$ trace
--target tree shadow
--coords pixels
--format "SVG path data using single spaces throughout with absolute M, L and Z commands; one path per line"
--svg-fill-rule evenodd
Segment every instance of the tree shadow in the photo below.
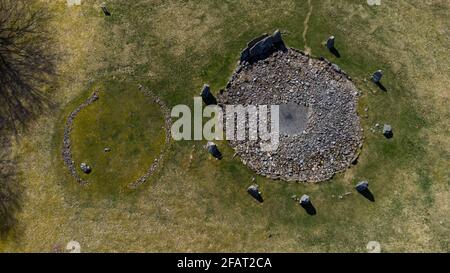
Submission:
M 18 222 L 16 217 L 17 213 L 21 211 L 22 205 L 23 188 L 19 182 L 17 170 L 15 161 L 10 158 L 10 142 L 6 137 L 2 137 L 1 140 L 0 167 L 0 240 L 4 240 L 9 237 L 13 229 L 17 227 Z
M 317 212 L 315 208 L 311 202 L 307 202 L 309 203 L 302 203 L 300 204 L 305 210 L 309 215 L 316 215 Z
M 340 58 L 341 56 L 340 52 L 334 47 L 330 48 L 329 49 L 330 53 L 332 53 L 335 57 Z
M 47 23 L 50 18 L 49 11 L 41 5 L 36 6 L 25 0 L 0 0 L 0 124 L 0 129 L 10 128 L 17 133 L 18 129 L 23 128 L 45 110 L 50 108 L 52 104 L 48 98 L 43 94 L 42 89 L 50 83 L 51 76 L 56 74 L 55 65 L 57 55 L 52 53 L 50 36 L 46 28 Z
M 369 189 L 365 189 L 367 190 L 359 191 L 358 192 L 367 199 L 372 202 L 375 202 L 375 198 L 371 191 Z

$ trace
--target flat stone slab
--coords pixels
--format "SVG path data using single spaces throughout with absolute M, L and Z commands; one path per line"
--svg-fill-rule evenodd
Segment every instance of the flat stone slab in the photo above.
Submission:
M 311 111 L 309 107 L 304 107 L 306 106 L 290 103 L 286 104 L 282 104 L 279 106 L 280 128 L 280 133 L 286 135 L 297 135 L 302 133 L 306 129 L 309 115 Z

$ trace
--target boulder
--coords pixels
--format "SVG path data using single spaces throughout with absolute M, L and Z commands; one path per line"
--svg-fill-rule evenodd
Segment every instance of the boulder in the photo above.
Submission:
M 111 14 L 106 6 L 106 4 L 104 3 L 102 3 L 101 6 L 100 6 L 105 16 L 111 16 Z
M 334 36 L 330 36 L 327 40 L 326 45 L 328 49 L 332 49 L 334 48 L 335 38 Z
M 84 162 L 80 164 L 80 167 L 82 171 L 86 174 L 89 174 L 91 171 L 91 167 L 85 163 Z
M 362 181 L 356 184 L 355 189 L 359 192 L 363 192 L 368 190 L 369 184 L 367 181 Z
M 372 75 L 372 79 L 375 83 L 379 83 L 380 82 L 383 75 L 383 74 L 382 70 L 378 70 Z
M 261 202 L 263 201 L 261 193 L 259 190 L 259 186 L 256 184 L 254 184 L 249 187 L 248 187 L 247 191 L 252 197 Z
M 305 194 L 301 196 L 300 201 L 300 205 L 304 206 L 305 205 L 311 204 L 310 197 L 307 195 Z
M 384 124 L 383 129 L 383 135 L 387 138 L 392 138 L 393 136 L 393 131 L 391 126 L 387 124 Z
M 207 105 L 213 105 L 217 104 L 217 101 L 213 94 L 211 93 L 210 88 L 208 84 L 204 84 L 204 85 L 200 94 L 200 95 L 202 98 L 203 102 Z
M 253 62 L 258 60 L 263 59 L 269 55 L 273 52 L 278 50 L 282 50 L 286 49 L 286 48 L 282 39 L 281 31 L 277 30 L 271 36 L 264 34 L 254 39 L 247 44 L 247 48 L 242 51 L 240 61 L 243 62 Z
M 217 146 L 214 142 L 208 142 L 206 147 L 209 153 L 214 157 L 219 160 L 221 160 L 223 157 Z

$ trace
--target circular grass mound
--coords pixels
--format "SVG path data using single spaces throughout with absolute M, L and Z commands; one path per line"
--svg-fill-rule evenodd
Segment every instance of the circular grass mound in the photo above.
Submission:
M 92 90 L 97 92 L 99 99 L 79 112 L 74 121 L 70 137 L 72 157 L 78 175 L 92 187 L 100 187 L 104 190 L 112 190 L 125 187 L 134 182 L 144 175 L 163 149 L 165 141 L 164 116 L 159 105 L 142 93 L 136 85 L 116 82 L 107 82 L 93 86 Z M 86 163 L 92 170 L 88 175 L 80 169 L 80 163 Z

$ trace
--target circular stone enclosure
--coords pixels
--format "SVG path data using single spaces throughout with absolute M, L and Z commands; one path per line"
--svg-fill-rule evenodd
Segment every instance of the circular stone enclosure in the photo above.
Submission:
M 158 158 L 165 146 L 165 116 L 159 105 L 141 91 L 136 84 L 131 84 L 113 81 L 97 84 L 90 88 L 98 93 L 98 100 L 83 108 L 74 119 L 73 126 L 70 134 L 72 159 L 78 176 L 82 178 L 89 186 L 102 192 L 110 192 L 123 189 L 141 179 Z M 92 172 L 88 174 L 83 173 L 79 166 L 83 162 L 92 167 Z
M 283 50 L 279 50 L 262 59 L 250 63 L 245 61 L 241 61 L 226 88 L 219 96 L 219 104 L 224 105 L 279 105 L 280 135 L 278 149 L 266 152 L 262 150 L 260 144 L 261 140 L 230 140 L 229 142 L 245 165 L 261 175 L 276 179 L 291 181 L 317 182 L 330 179 L 335 173 L 345 170 L 355 160 L 362 141 L 362 136 L 359 118 L 357 114 L 357 101 L 359 93 L 352 81 L 337 65 L 333 64 L 322 58 L 318 59 L 312 58 L 300 51 L 287 48 Z

